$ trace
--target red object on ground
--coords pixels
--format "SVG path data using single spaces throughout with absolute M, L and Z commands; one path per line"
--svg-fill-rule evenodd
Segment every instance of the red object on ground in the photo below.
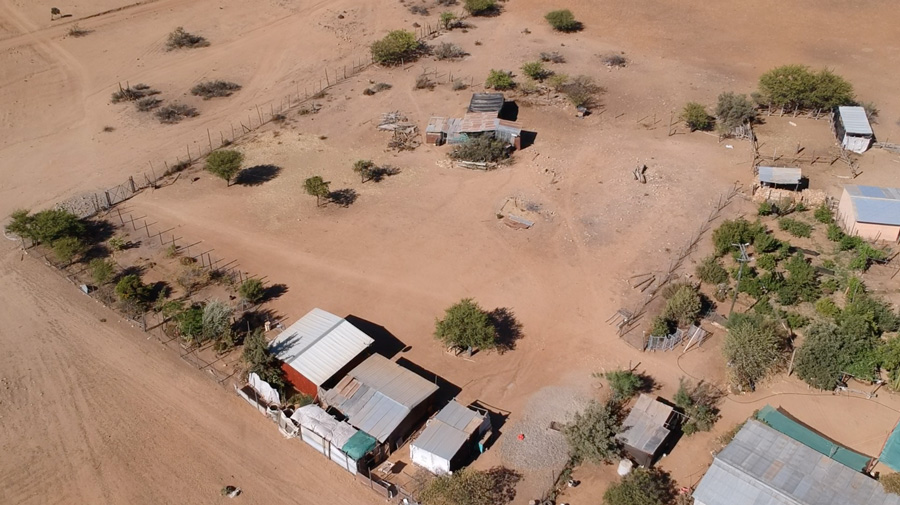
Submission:
M 521 433 L 517 435 L 518 440 L 523 441 L 525 439 L 525 435 Z

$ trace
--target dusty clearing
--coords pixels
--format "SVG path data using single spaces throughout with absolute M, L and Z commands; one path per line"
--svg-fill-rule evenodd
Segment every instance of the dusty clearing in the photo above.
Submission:
M 171 186 L 141 194 L 120 208 L 215 251 L 216 257 L 237 259 L 242 269 L 290 287 L 271 307 L 291 322 L 314 306 L 375 322 L 411 347 L 403 356 L 461 388 L 460 401 L 477 399 L 511 412 L 503 431 L 520 422 L 531 395 L 547 386 L 575 387 L 599 396 L 590 373 L 632 365 L 653 376 L 663 397 L 672 395 L 682 375 L 722 383 L 721 329 L 702 348 L 686 353 L 642 354 L 618 338 L 606 318 L 642 297 L 626 283 L 631 274 L 662 270 L 735 181 L 746 189 L 752 180 L 749 145 L 699 133 L 667 136 L 668 119 L 689 99 L 712 105 L 720 91 L 751 92 L 760 73 L 785 62 L 829 67 L 852 81 L 861 100 L 877 102 L 882 120 L 874 128 L 879 139 L 900 139 L 900 98 L 895 93 L 900 51 L 892 37 L 900 15 L 891 2 L 819 2 L 814 13 L 795 3 L 772 0 L 723 8 L 707 2 L 583 1 L 568 4 L 587 29 L 571 36 L 551 32 L 542 19 L 545 2 L 515 0 L 499 17 L 473 20 L 474 28 L 436 39 L 458 43 L 471 55 L 458 62 L 422 61 L 405 69 L 370 69 L 329 90 L 317 114 L 288 113 L 287 121 L 257 129 L 236 145 L 246 156 L 245 166 L 272 165 L 281 169 L 265 181 L 231 187 L 194 167 Z M 0 215 L 19 207 L 39 208 L 88 190 L 113 186 L 227 135 L 232 125 L 279 104 L 286 94 L 316 86 L 327 68 L 351 65 L 365 54 L 365 46 L 388 30 L 436 20 L 411 14 L 400 2 L 209 2 L 92 0 L 85 5 L 59 8 L 73 16 L 50 23 L 45 9 L 19 0 L 0 0 Z M 301 444 L 281 439 L 274 428 L 235 397 L 86 298 L 34 259 L 21 257 L 5 240 L 0 271 L 1 376 L 0 429 L 2 494 L 17 503 L 201 503 L 216 500 L 222 484 L 241 485 L 249 503 L 313 502 L 364 503 L 379 499 Z M 550 49 L 564 54 L 568 63 L 550 65 L 556 72 L 590 75 L 607 89 L 595 114 L 578 120 L 570 107 L 519 105 L 518 122 L 538 135 L 534 144 L 515 155 L 515 165 L 486 173 L 450 167 L 443 148 L 428 146 L 398 154 L 384 150 L 389 136 L 374 129 L 380 113 L 399 109 L 422 128 L 430 115 L 459 115 L 491 67 L 512 70 Z M 715 437 L 767 403 L 781 407 L 841 443 L 874 456 L 897 420 L 900 401 L 884 392 L 875 402 L 810 392 L 794 378 L 778 377 L 752 395 L 727 398 L 715 432 L 684 439 L 661 464 L 683 485 L 695 484 L 708 464 Z M 485 308 L 511 307 L 524 327 L 525 336 L 509 354 L 477 354 L 470 362 L 448 355 L 432 339 L 434 317 L 464 295 L 475 297 Z M 197 106 L 200 116 L 165 126 L 130 105 L 109 103 L 118 82 L 148 83 L 166 100 Z M 825 122 L 770 117 L 759 133 L 778 145 L 826 150 L 833 144 Z M 336 189 L 353 189 L 359 196 L 353 205 L 319 207 L 301 190 L 304 178 L 320 174 Z M 864 154 L 857 184 L 895 183 L 899 157 L 877 150 Z M 595 499 L 612 477 L 610 469 L 585 466 L 570 500 Z M 360 157 L 397 166 L 402 172 L 379 183 L 361 183 L 349 167 Z M 510 196 L 531 210 L 537 224 L 529 230 L 511 230 L 495 217 Z M 230 97 L 204 101 L 189 94 L 191 86 L 207 78 L 235 81 L 244 87 Z M 180 25 L 211 40 L 210 48 L 166 52 L 165 34 Z M 849 171 L 837 164 L 812 170 L 813 186 L 835 196 Z M 517 499 L 524 504 L 547 489 L 547 472 L 527 472 Z M 413 91 L 416 74 L 433 70 L 444 82 L 433 91 Z M 623 50 L 631 62 L 624 69 L 608 70 L 596 55 Z M 753 214 L 753 206 L 738 198 L 723 215 Z M 476 84 L 467 91 L 451 91 L 449 74 Z M 646 186 L 632 180 L 631 170 L 640 163 L 648 166 Z M 75 21 L 94 32 L 77 39 L 65 35 Z M 499 449 L 478 459 L 479 468 L 501 463 Z M 394 86 L 371 97 L 361 93 L 375 81 Z M 684 264 L 687 273 L 706 251 L 703 247 Z M 850 409 L 866 424 L 845 421 Z M 843 30 L 824 30 L 840 19 Z

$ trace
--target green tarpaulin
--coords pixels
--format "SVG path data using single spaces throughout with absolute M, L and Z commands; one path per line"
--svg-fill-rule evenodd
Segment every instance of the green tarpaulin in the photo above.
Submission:
M 763 422 L 772 428 L 841 464 L 860 472 L 864 471 L 871 458 L 838 445 L 821 436 L 770 406 L 767 405 L 757 413 L 757 419 Z M 900 463 L 900 451 L 897 456 Z
M 357 431 L 354 435 L 350 437 L 341 449 L 345 453 L 352 459 L 355 461 L 359 461 L 362 457 L 373 449 L 377 442 L 375 438 L 362 431 Z
M 895 471 L 900 471 L 900 423 L 893 431 L 887 441 L 880 455 L 880 461 L 882 462 Z

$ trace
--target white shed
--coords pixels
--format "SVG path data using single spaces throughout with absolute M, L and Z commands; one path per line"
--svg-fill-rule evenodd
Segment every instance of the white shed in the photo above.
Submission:
M 490 421 L 486 413 L 477 412 L 463 406 L 455 401 L 451 401 L 435 417 L 428 421 L 426 429 L 410 444 L 410 451 L 411 461 L 435 474 L 445 474 L 449 473 L 458 467 L 458 459 L 467 456 L 466 445 L 474 443 L 474 438 L 482 435 L 490 429 Z
M 859 106 L 842 106 L 838 108 L 834 121 L 835 133 L 843 148 L 856 153 L 863 153 L 869 148 L 874 138 L 874 134 L 864 108 Z

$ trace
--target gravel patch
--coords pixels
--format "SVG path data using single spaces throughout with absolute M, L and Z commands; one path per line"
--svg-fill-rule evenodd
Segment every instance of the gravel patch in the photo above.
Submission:
M 548 386 L 538 391 L 530 398 L 522 419 L 504 430 L 504 436 L 500 446 L 500 454 L 505 465 L 521 470 L 550 470 L 561 471 L 570 457 L 565 435 L 549 428 L 552 421 L 561 424 L 569 423 L 575 412 L 584 408 L 589 399 L 570 388 L 555 386 Z M 524 434 L 524 440 L 518 440 L 518 434 Z

